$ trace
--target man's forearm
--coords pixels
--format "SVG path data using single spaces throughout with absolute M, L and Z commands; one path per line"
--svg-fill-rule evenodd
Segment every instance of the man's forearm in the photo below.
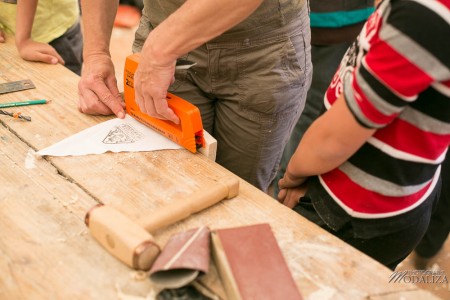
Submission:
M 217 0 L 213 1 L 209 0 L 188 0 L 175 12 L 150 33 L 148 41 L 144 46 L 143 52 L 148 51 L 163 64 L 172 62 L 175 59 L 196 48 L 202 44 L 219 35 L 248 17 L 261 4 L 262 0 Z
M 109 53 L 109 46 L 113 27 L 119 1 L 117 0 L 109 1 L 111 0 L 81 0 L 82 22 L 83 26 L 84 46 L 84 56 L 92 54 L 103 53 Z

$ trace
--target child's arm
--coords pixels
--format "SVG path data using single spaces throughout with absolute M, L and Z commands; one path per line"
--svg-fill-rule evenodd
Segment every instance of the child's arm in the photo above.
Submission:
M 32 41 L 31 34 L 35 15 L 38 2 L 38 0 L 18 0 L 17 3 L 16 28 L 15 39 L 18 50 L 21 57 L 26 60 L 33 61 L 38 61 L 53 64 L 59 63 L 64 64 L 64 61 L 54 48 L 48 44 Z
M 0 28 L 0 43 L 4 43 L 6 41 L 5 34 L 2 28 Z
M 16 27 L 16 32 L 15 37 L 17 46 L 18 46 L 31 39 L 31 33 L 37 6 L 38 0 L 31 0 L 23 1 L 19 0 L 17 3 Z

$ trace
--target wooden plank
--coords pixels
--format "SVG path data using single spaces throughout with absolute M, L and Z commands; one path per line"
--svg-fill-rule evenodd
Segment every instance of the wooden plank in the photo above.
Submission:
M 193 154 L 185 150 L 170 150 L 141 153 L 110 153 L 77 157 L 50 157 L 35 161 L 36 167 L 29 170 L 24 162 L 29 153 L 46 147 L 84 129 L 111 118 L 85 115 L 77 111 L 77 76 L 59 65 L 25 62 L 19 58 L 12 42 L 4 44 L 0 53 L 0 82 L 32 79 L 37 89 L 0 95 L 0 102 L 19 101 L 38 98 L 53 99 L 51 104 L 19 108 L 21 112 L 32 117 L 32 123 L 4 117 L 0 121 L 12 134 L 2 127 L 0 161 L 7 166 L 0 176 L 0 185 L 5 191 L 0 198 L 0 224 L 6 238 L 0 240 L 0 271 L 11 276 L 0 277 L 0 297 L 19 299 L 32 295 L 38 299 L 67 298 L 114 299 L 117 294 L 115 284 L 134 295 L 146 296 L 152 290 L 149 281 L 135 282 L 128 276 L 132 271 L 117 261 L 105 251 L 87 234 L 83 221 L 84 215 L 92 205 L 101 202 L 114 207 L 132 219 L 148 215 L 157 207 L 182 200 L 186 196 L 208 187 L 207 183 L 230 173 L 201 154 Z M 299 289 L 305 298 L 322 299 L 327 295 L 334 299 L 365 299 L 373 296 L 394 294 L 399 295 L 404 291 L 413 293 L 418 290 L 413 284 L 388 284 L 389 270 L 347 245 L 247 183 L 241 180 L 240 196 L 224 201 L 188 219 L 162 229 L 154 234 L 156 240 L 161 246 L 175 233 L 204 225 L 217 229 L 269 222 Z M 202 281 L 203 285 L 223 297 L 223 290 L 214 267 Z
M 153 289 L 149 282 L 133 279 L 134 272 L 106 254 L 103 249 L 89 236 L 84 221 L 86 210 L 97 202 L 75 184 L 58 174 L 58 170 L 44 160 L 35 160 L 29 147 L 2 126 L 0 126 L 0 164 L 2 168 L 0 175 L 0 272 L 0 299 L 117 299 L 118 288 L 133 295 L 145 296 Z

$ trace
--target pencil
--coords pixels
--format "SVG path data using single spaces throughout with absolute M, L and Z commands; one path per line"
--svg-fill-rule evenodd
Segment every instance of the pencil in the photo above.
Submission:
M 4 108 L 21 106 L 36 105 L 41 104 L 45 104 L 51 102 L 51 100 L 39 99 L 37 100 L 33 100 L 14 102 L 4 103 L 0 103 L 0 108 Z

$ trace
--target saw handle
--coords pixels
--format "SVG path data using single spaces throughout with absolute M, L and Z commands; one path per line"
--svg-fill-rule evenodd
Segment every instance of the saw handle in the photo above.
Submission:
M 163 207 L 151 213 L 151 215 L 140 219 L 138 222 L 144 229 L 151 233 L 159 229 L 175 223 L 188 217 L 193 214 L 203 210 L 219 202 L 224 199 L 229 199 L 235 197 L 239 191 L 239 182 L 238 178 L 231 176 L 223 178 L 198 192 L 192 194 L 183 199 L 178 200 L 177 202 Z

